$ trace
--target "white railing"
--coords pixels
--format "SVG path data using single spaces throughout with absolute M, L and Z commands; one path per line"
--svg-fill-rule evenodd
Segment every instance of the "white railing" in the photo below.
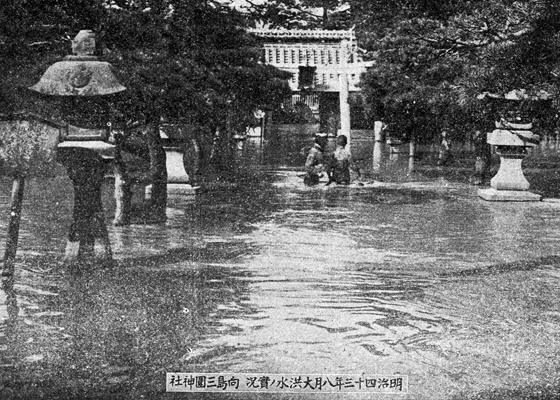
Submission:
M 294 94 L 284 102 L 284 107 L 288 109 L 293 109 L 298 103 L 302 103 L 306 105 L 313 111 L 317 111 L 319 108 L 319 97 L 317 93 L 310 94 Z
M 321 66 L 317 66 L 314 76 L 315 89 L 321 91 L 338 91 L 341 74 L 346 73 L 348 77 L 349 86 L 351 91 L 359 91 L 358 84 L 360 81 L 361 74 L 367 71 L 367 68 L 372 66 L 372 62 L 362 62 L 364 63 L 359 63 L 343 65 Z M 299 73 L 298 66 L 287 67 L 285 66 L 277 66 L 283 70 L 292 73 L 292 77 L 288 81 L 290 88 L 294 91 L 298 91 Z
M 339 91 L 341 74 L 348 75 L 349 91 L 359 91 L 360 75 L 373 65 L 373 62 L 364 62 L 359 54 L 354 31 L 304 30 L 258 29 L 249 29 L 250 32 L 262 38 L 271 39 L 262 41 L 262 61 L 267 64 L 272 65 L 282 70 L 292 73 L 292 77 L 289 81 L 290 88 L 295 92 L 299 91 L 299 67 L 304 66 L 316 67 L 313 91 Z M 337 41 L 327 41 L 323 39 L 332 39 Z M 299 39 L 297 40 L 282 40 L 284 39 Z
M 262 51 L 262 57 L 265 62 L 272 65 L 326 65 L 354 63 L 358 63 L 362 61 L 358 56 L 356 47 L 350 48 L 349 46 L 322 44 L 282 44 L 264 43 Z
M 247 31 L 259 37 L 268 38 L 290 38 L 313 39 L 353 40 L 355 40 L 355 34 L 353 30 L 346 31 L 324 30 L 296 30 L 274 29 L 266 29 L 252 28 Z

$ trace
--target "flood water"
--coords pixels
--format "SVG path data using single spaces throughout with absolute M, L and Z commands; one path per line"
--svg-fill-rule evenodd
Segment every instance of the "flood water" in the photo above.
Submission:
M 165 372 L 285 374 L 408 375 L 408 394 L 378 397 L 404 399 L 458 399 L 557 398 L 560 378 L 560 203 L 491 203 L 477 198 L 475 186 L 439 178 L 424 179 L 419 175 L 391 182 L 348 188 L 305 188 L 301 179 L 302 147 L 312 144 L 307 135 L 269 139 L 263 156 L 258 138 L 247 142 L 238 162 L 255 172 L 241 184 L 215 185 L 195 198 L 175 196 L 169 199 L 166 224 L 117 227 L 110 224 L 114 209 L 110 179 L 105 186 L 104 199 L 111 242 L 116 262 L 115 268 L 76 272 L 61 264 L 72 210 L 72 187 L 64 173 L 53 180 L 27 182 L 14 285 L 5 284 L 0 294 L 0 398 L 107 398 L 124 399 L 227 398 L 215 393 L 197 396 L 165 393 Z M 0 249 L 3 254 L 9 206 L 10 182 L 2 177 L 0 197 Z M 355 154 L 366 161 L 371 151 L 370 137 L 354 137 Z M 322 398 L 377 398 L 367 394 L 343 393 Z M 405 177 L 408 159 L 387 166 Z M 268 398 L 309 398 L 309 394 L 267 394 Z M 244 393 L 230 398 L 262 398 Z

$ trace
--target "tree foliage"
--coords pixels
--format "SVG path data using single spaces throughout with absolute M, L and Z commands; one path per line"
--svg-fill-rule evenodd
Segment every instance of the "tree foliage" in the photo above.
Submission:
M 431 135 L 442 129 L 460 130 L 479 124 L 485 107 L 475 101 L 477 94 L 486 91 L 502 93 L 519 88 L 557 92 L 560 7 L 555 0 L 300 0 L 246 1 L 248 13 L 237 13 L 213 0 L 101 0 L 80 2 L 65 0 L 6 0 L 1 4 L 0 25 L 0 48 L 3 71 L 1 101 L 15 108 L 23 95 L 16 82 L 33 83 L 29 76 L 38 77 L 47 65 L 67 52 L 70 39 L 79 28 L 89 27 L 102 33 L 106 58 L 123 72 L 122 77 L 129 90 L 117 113 L 124 119 L 133 120 L 151 115 L 173 121 L 180 120 L 206 126 L 224 126 L 229 112 L 242 126 L 253 107 L 272 106 L 288 92 L 281 84 L 281 74 L 257 62 L 259 57 L 255 42 L 241 29 L 247 25 L 266 25 L 272 27 L 355 28 L 360 44 L 376 64 L 362 80 L 370 118 L 384 118 L 402 135 L 414 134 L 411 129 Z M 309 12 L 314 7 L 324 7 L 325 13 Z
M 558 32 L 559 8 L 556 2 L 549 0 L 512 1 L 508 0 L 476 1 L 442 1 L 437 5 L 421 1 L 388 2 L 384 1 L 365 2 L 353 0 L 354 12 L 359 10 L 363 23 L 357 26 L 363 45 L 377 62 L 365 77 L 363 86 L 368 98 L 371 118 L 385 118 L 399 136 L 431 137 L 442 129 L 449 129 L 458 137 L 483 127 L 487 121 L 487 106 L 476 100 L 477 95 L 485 91 L 500 93 L 522 88 L 534 93 L 544 90 L 557 92 L 557 84 L 554 75 L 559 60 L 558 45 Z
M 0 3 L 0 66 L 4 72 L 0 79 L 0 103 L 6 111 L 28 110 L 86 127 L 103 126 L 110 120 L 116 127 L 125 128 L 133 125 L 148 124 L 143 141 L 149 151 L 141 151 L 150 156 L 150 176 L 153 184 L 152 199 L 161 217 L 165 216 L 166 183 L 165 156 L 159 136 L 161 122 L 194 125 L 197 139 L 211 138 L 220 131 L 244 130 L 248 121 L 252 121 L 254 108 L 274 108 L 289 91 L 285 73 L 259 62 L 260 48 L 244 28 L 246 21 L 238 13 L 211 0 L 7 0 Z M 122 93 L 101 98 L 57 98 L 32 95 L 27 88 L 37 82 L 47 67 L 70 52 L 71 41 L 81 29 L 90 29 L 97 33 L 99 55 L 119 71 L 120 81 L 129 89 Z
M 320 15 L 305 13 L 308 7 L 324 6 L 329 9 L 329 20 L 325 27 L 339 29 L 355 29 L 360 45 L 375 64 L 362 80 L 367 102 L 369 119 L 383 119 L 390 125 L 391 133 L 406 138 L 412 136 L 429 139 L 443 129 L 451 130 L 452 135 L 462 136 L 475 129 L 482 129 L 488 119 L 486 105 L 476 100 L 477 95 L 486 91 L 502 93 L 522 88 L 533 94 L 543 90 L 556 93 L 558 78 L 560 6 L 555 0 L 350 0 L 343 1 L 299 0 L 274 0 L 253 8 L 257 20 L 272 27 L 319 27 L 323 21 Z
M 244 0 L 239 8 L 244 12 L 251 25 L 262 26 L 274 28 L 317 29 L 317 28 L 330 29 L 343 29 L 348 25 L 350 14 L 346 1 L 336 0 L 271 0 L 267 1 L 257 0 Z M 230 0 L 226 2 L 231 5 L 235 5 L 236 1 Z
M 193 0 L 185 2 L 149 1 L 149 7 L 138 7 L 136 2 L 126 6 L 122 4 L 110 14 L 106 22 L 104 40 L 107 50 L 106 57 L 125 71 L 125 82 L 130 89 L 128 107 L 123 112 L 135 115 L 151 115 L 163 118 L 168 121 L 181 121 L 203 126 L 225 125 L 226 109 L 232 109 L 235 121 L 245 122 L 255 108 L 274 107 L 287 92 L 287 87 L 283 80 L 286 76 L 278 70 L 259 63 L 260 51 L 256 44 L 243 27 L 243 18 L 228 8 L 214 6 L 203 0 Z
M 4 71 L 1 83 L 0 101 L 13 110 L 24 108 L 48 107 L 57 102 L 50 98 L 37 104 L 25 89 L 36 82 L 48 66 L 69 53 L 71 40 L 80 29 L 93 29 L 98 35 L 100 52 L 104 60 L 111 62 L 120 72 L 120 79 L 128 89 L 122 97 L 111 99 L 112 117 L 126 121 L 162 118 L 170 122 L 182 121 L 207 126 L 222 123 L 225 117 L 224 109 L 232 103 L 236 121 L 242 121 L 251 109 L 258 107 L 274 107 L 288 90 L 283 80 L 287 76 L 276 69 L 259 63 L 260 52 L 257 45 L 244 29 L 244 19 L 232 10 L 208 0 L 95 0 L 91 1 L 57 0 L 5 0 L 0 7 L 0 63 Z M 88 108 L 98 108 L 93 99 L 80 108 L 80 104 L 73 104 L 85 120 L 91 112 L 86 112 Z M 50 114 L 56 114 L 55 107 L 50 107 Z
M 61 127 L 47 123 L 33 116 L 26 116 L 22 119 L 0 120 L 0 174 L 14 177 L 37 176 L 52 176 L 55 170 L 56 158 L 56 147 L 59 142 Z

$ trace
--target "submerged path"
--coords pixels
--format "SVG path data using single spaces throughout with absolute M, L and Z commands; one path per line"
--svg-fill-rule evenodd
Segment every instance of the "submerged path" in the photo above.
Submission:
M 165 372 L 195 372 L 275 374 L 396 374 L 409 376 L 409 394 L 395 399 L 536 398 L 539 390 L 551 399 L 558 395 L 560 362 L 560 206 L 553 204 L 488 203 L 476 197 L 474 188 L 440 179 L 397 185 L 357 188 L 309 189 L 302 186 L 295 169 L 275 169 L 243 185 L 207 190 L 196 201 L 174 198 L 169 203 L 167 224 L 109 228 L 117 265 L 114 269 L 77 274 L 59 268 L 72 206 L 65 177 L 48 182 L 31 181 L 23 212 L 22 233 L 15 285 L 0 291 L 0 398 L 34 398 L 188 398 L 165 393 Z M 258 398 L 248 394 L 229 397 L 216 394 L 189 398 Z M 0 210 L 6 212 L 8 189 L 0 192 Z M 4 243 L 5 220 L 0 221 L 0 251 Z M 367 398 L 362 394 L 340 394 L 338 398 Z M 105 187 L 105 202 L 111 204 L 110 186 Z M 287 398 L 279 394 L 267 397 Z

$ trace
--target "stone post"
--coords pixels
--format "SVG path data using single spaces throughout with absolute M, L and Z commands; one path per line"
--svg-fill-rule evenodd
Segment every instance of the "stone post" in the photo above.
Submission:
M 349 87 L 348 78 L 346 70 L 343 70 L 340 76 L 340 89 L 339 93 L 340 107 L 341 134 L 346 136 L 348 140 L 348 148 L 351 144 L 351 134 L 350 108 L 348 100 L 349 94 Z
M 348 69 L 349 43 L 347 40 L 343 40 L 341 44 L 341 64 L 339 79 L 339 84 L 340 88 L 339 92 L 340 114 L 341 134 L 347 136 L 347 145 L 350 150 L 351 146 L 351 122 L 349 100 L 349 88 Z
M 381 121 L 375 121 L 374 126 L 374 137 L 373 160 L 373 171 L 374 175 L 378 175 L 381 171 L 383 159 L 382 147 L 383 145 L 382 129 L 383 125 Z
M 415 147 L 415 142 L 414 138 L 412 138 L 410 139 L 409 148 L 409 155 L 408 172 L 410 173 L 414 172 L 414 165 L 415 151 L 416 145 Z

